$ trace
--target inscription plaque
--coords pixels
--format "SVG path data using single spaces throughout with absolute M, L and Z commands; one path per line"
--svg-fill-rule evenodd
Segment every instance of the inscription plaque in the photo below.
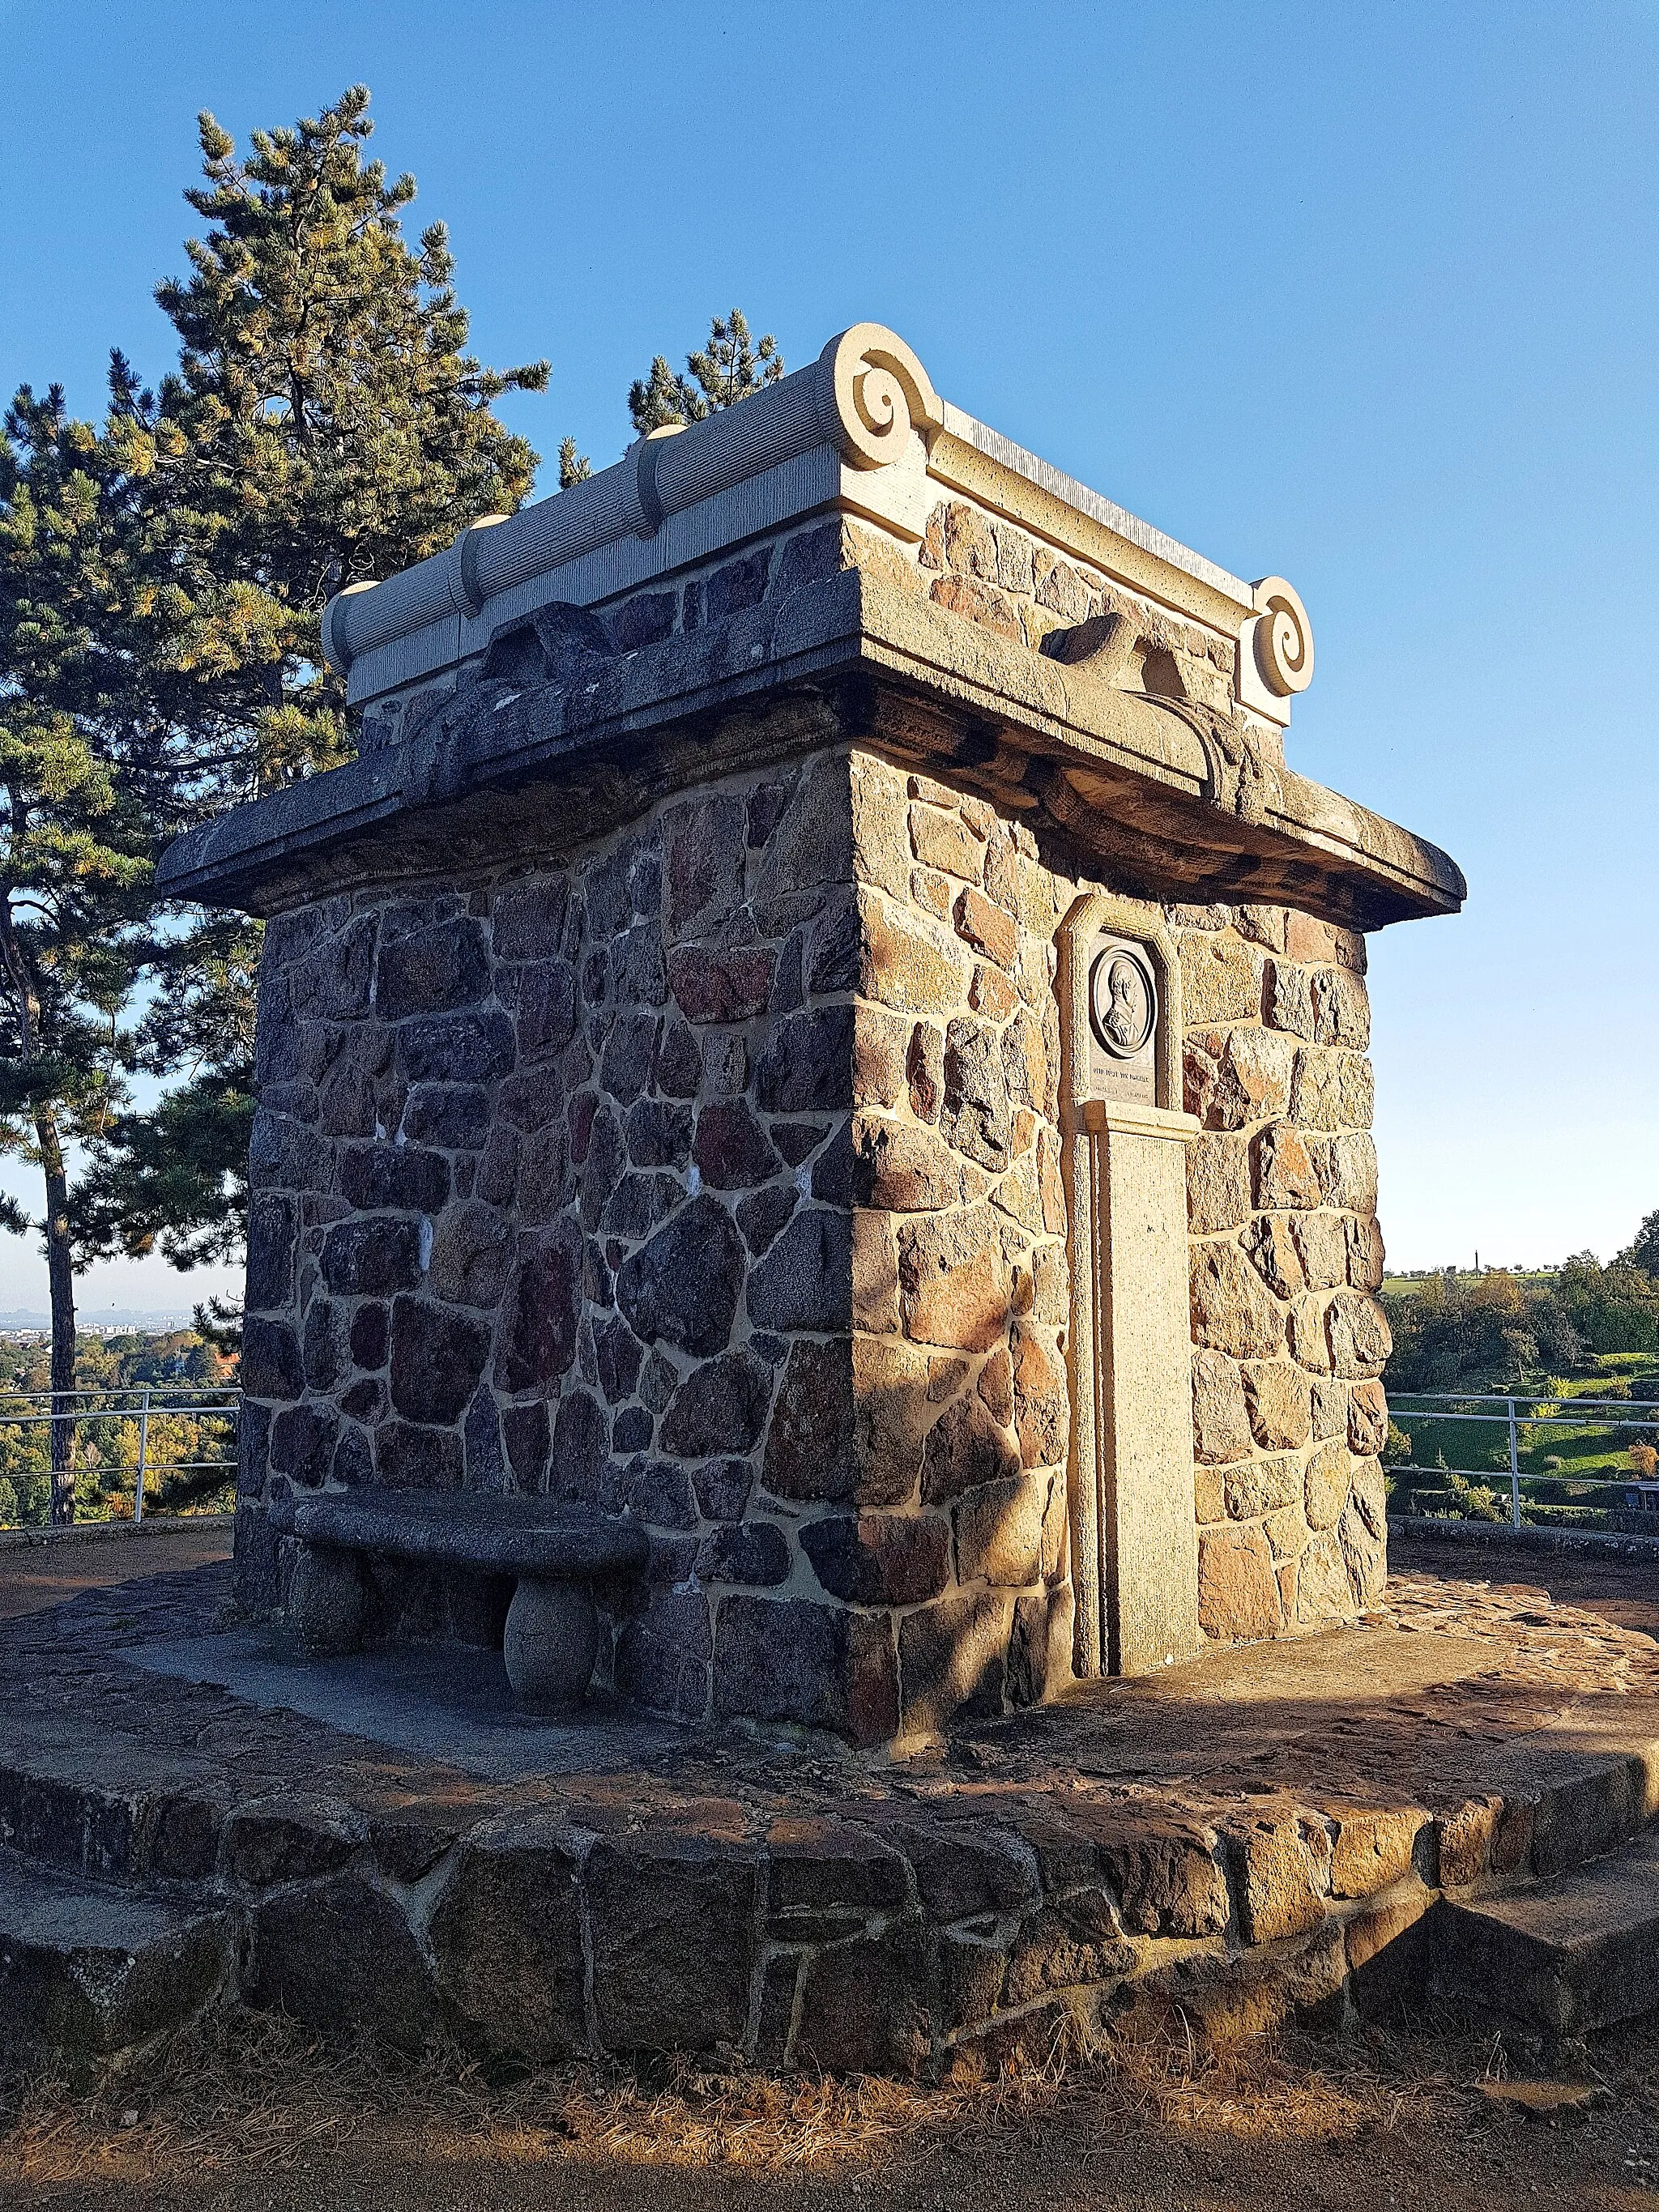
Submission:
M 1160 1010 L 1155 970 L 1144 948 L 1130 940 L 1103 933 L 1096 938 L 1088 981 L 1090 1085 L 1091 1094 L 1107 1101 L 1157 1106 L 1157 1044 Z

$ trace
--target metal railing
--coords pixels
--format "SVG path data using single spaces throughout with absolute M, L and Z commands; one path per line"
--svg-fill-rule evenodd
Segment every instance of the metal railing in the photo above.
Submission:
M 100 1471 L 134 1477 L 133 1519 L 136 1525 L 143 1521 L 146 1484 L 150 1475 L 219 1470 L 229 1480 L 236 1474 L 236 1422 L 242 1396 L 237 1387 L 148 1383 L 114 1388 L 56 1392 L 50 1390 L 0 1390 L 0 1427 L 45 1426 L 49 1437 L 58 1425 L 114 1421 L 137 1422 L 137 1457 L 133 1464 L 116 1463 Z M 194 1421 L 227 1416 L 232 1422 L 229 1458 L 156 1460 L 150 1454 L 151 1417 L 174 1416 Z M 45 1411 L 12 1410 L 37 1405 Z
M 1659 1401 L 1540 1395 L 1389 1391 L 1389 1402 L 1390 1418 L 1495 1425 L 1507 1428 L 1511 1522 L 1517 1528 L 1522 1525 L 1522 1485 L 1540 1481 L 1577 1480 L 1632 1487 L 1642 1483 L 1642 1478 L 1595 1474 L 1576 1476 L 1552 1471 L 1541 1474 L 1522 1474 L 1519 1464 L 1520 1431 L 1522 1426 L 1573 1429 L 1659 1430 L 1659 1419 L 1632 1418 L 1644 1413 L 1659 1415 Z M 1390 1473 L 1449 1474 L 1485 1483 L 1497 1469 L 1391 1468 Z M 1441 1412 L 1441 1406 L 1503 1407 L 1503 1412 Z

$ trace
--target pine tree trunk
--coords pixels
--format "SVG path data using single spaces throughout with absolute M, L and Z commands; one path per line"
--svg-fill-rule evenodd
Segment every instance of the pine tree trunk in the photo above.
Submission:
M 56 1116 L 47 1109 L 37 1109 L 35 1120 L 45 1179 L 46 1206 L 45 1221 L 52 1327 L 51 1522 L 53 1526 L 69 1525 L 76 1517 L 75 1472 L 75 1429 L 72 1419 L 76 1348 L 76 1323 L 66 1170 Z
M 77 1344 L 66 1164 L 57 1112 L 51 1103 L 36 1097 L 33 1117 L 46 1200 L 45 1222 L 52 1327 L 50 1455 L 52 1525 L 66 1525 L 75 1520 L 75 1429 L 70 1419 Z M 40 1003 L 16 935 L 10 883 L 0 887 L 0 957 L 15 995 L 19 1041 L 26 1064 L 35 1063 L 39 1051 Z M 15 791 L 10 793 L 13 835 L 21 834 L 24 814 Z

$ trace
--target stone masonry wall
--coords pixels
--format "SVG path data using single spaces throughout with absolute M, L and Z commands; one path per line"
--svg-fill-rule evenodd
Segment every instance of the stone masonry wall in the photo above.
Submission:
M 1066 1552 L 1067 1268 L 1060 1152 L 1054 931 L 1084 883 L 1046 866 L 1028 829 L 977 799 L 847 749 L 679 797 L 567 866 L 441 892 L 362 891 L 283 917 L 269 928 L 262 975 L 248 1306 L 240 1595 L 256 1611 L 279 1601 L 281 1563 L 257 1504 L 272 1480 L 545 1491 L 641 1520 L 653 1540 L 647 1577 L 604 1594 L 613 1638 L 601 1669 L 625 1698 L 675 1717 L 740 1715 L 878 1741 L 934 1733 L 952 1714 L 1040 1700 L 1069 1674 L 1071 1602 Z M 1195 1420 L 1202 1626 L 1219 1638 L 1291 1632 L 1373 1601 L 1382 1567 L 1380 1275 L 1360 942 L 1281 910 L 1172 908 L 1186 987 L 1188 1102 L 1206 1130 L 1191 1152 Z M 382 1569 L 374 1596 L 386 1635 L 495 1634 L 505 1594 Z
M 934 1728 L 961 1703 L 988 1710 L 1042 1695 L 1070 1630 L 1064 1563 L 1061 1222 L 1043 1022 L 1054 1023 L 1047 946 L 1019 942 L 1009 834 L 975 801 L 909 804 L 902 776 L 841 752 L 677 799 L 564 869 L 437 893 L 358 892 L 280 918 L 269 928 L 262 973 L 248 1304 L 241 1598 L 257 1609 L 279 1600 L 281 1562 L 256 1505 L 271 1480 L 546 1491 L 642 1521 L 654 1546 L 645 1586 L 609 1592 L 615 1686 L 642 1707 L 688 1718 L 740 1712 L 876 1741 Z M 494 1633 L 502 1597 L 383 1567 L 372 1595 L 385 1634 Z M 912 869 L 937 911 L 903 912 Z
M 1213 1638 L 1251 1638 L 1297 1631 L 1376 1605 L 1385 1576 L 1385 1497 L 1379 1455 L 1388 1430 L 1381 1370 L 1390 1347 L 1387 1322 L 1373 1293 L 1381 1283 L 1384 1250 L 1376 1218 L 1376 1180 L 1363 940 L 1291 911 L 1176 908 L 1183 977 L 1186 1103 L 1206 1132 L 1188 1152 L 1200 1626 Z

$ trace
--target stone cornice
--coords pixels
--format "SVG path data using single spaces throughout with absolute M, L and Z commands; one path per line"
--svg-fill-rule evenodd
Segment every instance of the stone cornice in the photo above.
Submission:
M 1435 847 L 1284 767 L 1249 742 L 1244 724 L 1181 700 L 1119 690 L 1086 662 L 1073 667 L 1004 638 L 875 574 L 854 568 L 631 653 L 606 653 L 591 617 L 567 609 L 569 638 L 530 675 L 482 672 L 441 702 L 399 743 L 201 826 L 164 855 L 159 884 L 166 896 L 272 912 L 340 883 L 501 866 L 522 848 L 544 853 L 643 810 L 669 781 L 694 781 L 839 742 L 864 743 L 984 791 L 1078 853 L 1110 881 L 1158 896 L 1277 901 L 1360 928 L 1456 908 L 1466 888 L 1455 864 Z M 540 652 L 528 623 L 517 634 Z

